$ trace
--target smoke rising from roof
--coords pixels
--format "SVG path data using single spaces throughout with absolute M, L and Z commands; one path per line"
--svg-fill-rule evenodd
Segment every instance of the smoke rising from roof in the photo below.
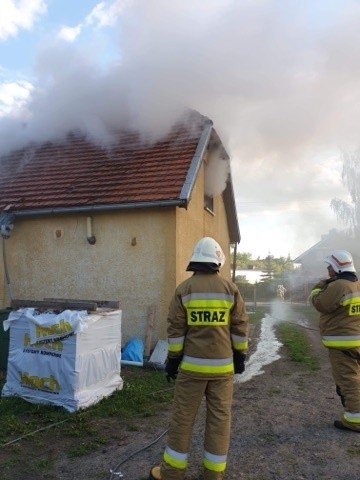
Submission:
M 80 129 L 97 141 L 109 142 L 114 128 L 128 127 L 140 130 L 144 135 L 157 138 L 166 132 L 187 106 L 211 118 L 230 157 L 243 239 L 246 244 L 246 231 L 242 225 L 247 223 L 252 230 L 250 214 L 258 224 L 269 209 L 276 215 L 286 214 L 285 223 L 292 232 L 291 245 L 296 254 L 300 254 L 305 235 L 309 240 L 309 246 L 331 227 L 337 226 L 329 206 L 331 198 L 345 194 L 340 177 L 339 147 L 352 147 L 358 143 L 360 81 L 359 40 L 360 5 L 354 0 L 346 0 L 289 2 L 285 0 L 246 1 L 230 0 L 195 0 L 191 1 L 144 0 L 106 2 L 109 7 L 118 4 L 117 56 L 104 63 L 106 52 L 100 41 L 91 40 L 91 51 L 81 46 L 81 33 L 77 45 L 56 40 L 39 51 L 34 71 L 36 80 L 30 101 L 11 117 L 2 118 L 0 124 L 0 149 L 4 151 L 29 141 L 45 141 L 64 135 L 69 129 Z M 85 24 L 74 35 L 84 31 Z
M 230 171 L 230 166 L 229 162 L 227 158 L 222 158 L 223 154 L 216 148 L 208 160 L 205 170 L 205 185 L 204 183 L 205 195 L 209 196 L 214 197 L 221 194 L 225 190 Z

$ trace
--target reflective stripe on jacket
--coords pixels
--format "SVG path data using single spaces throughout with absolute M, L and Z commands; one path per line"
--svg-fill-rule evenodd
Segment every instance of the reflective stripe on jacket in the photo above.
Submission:
M 181 365 L 181 368 L 186 371 L 194 372 L 199 373 L 216 374 L 220 374 L 233 373 L 233 357 L 226 358 L 222 359 L 208 359 L 186 356 L 188 355 L 184 355 Z
M 175 293 L 170 305 L 168 319 L 168 348 L 169 356 L 175 357 L 182 354 L 183 358 L 180 368 L 185 371 L 203 375 L 225 375 L 233 373 L 233 350 L 246 352 L 248 347 L 248 317 L 243 300 L 236 285 L 222 277 L 217 273 L 196 272 L 193 276 L 183 282 L 176 288 Z
M 328 348 L 350 349 L 355 348 L 360 346 L 360 282 L 339 278 L 327 284 L 325 288 L 313 295 L 311 300 L 314 306 L 320 313 L 319 327 L 322 338 L 323 345 Z

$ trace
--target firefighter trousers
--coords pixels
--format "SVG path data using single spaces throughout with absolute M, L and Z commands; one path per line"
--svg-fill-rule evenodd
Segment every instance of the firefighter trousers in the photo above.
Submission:
M 329 355 L 333 376 L 336 386 L 336 392 L 340 395 L 344 409 L 342 417 L 342 421 L 347 427 L 360 432 L 360 348 L 355 348 L 348 350 L 329 349 Z
M 166 447 L 161 467 L 161 480 L 183 480 L 185 476 L 193 427 L 203 396 L 206 400 L 206 412 L 203 461 L 204 473 L 204 480 L 222 480 L 226 466 L 226 458 L 229 447 L 231 419 L 231 408 L 233 392 L 233 375 L 227 375 L 214 379 L 207 377 L 199 378 L 180 371 L 176 381 L 172 411 Z

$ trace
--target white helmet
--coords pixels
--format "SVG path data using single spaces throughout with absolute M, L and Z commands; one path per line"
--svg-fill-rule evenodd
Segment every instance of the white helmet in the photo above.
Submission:
M 205 237 L 198 241 L 198 242 L 195 246 L 191 257 L 190 262 L 213 263 L 220 267 L 224 265 L 226 258 L 220 246 L 213 238 L 209 237 Z
M 330 264 L 336 273 L 347 272 L 355 272 L 355 268 L 351 254 L 347 251 L 343 250 L 336 250 L 330 255 L 325 258 L 325 263 Z

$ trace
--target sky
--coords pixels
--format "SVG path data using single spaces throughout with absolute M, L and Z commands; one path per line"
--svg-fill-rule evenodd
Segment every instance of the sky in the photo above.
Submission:
M 250 252 L 254 258 L 270 255 L 295 258 L 316 243 L 332 229 L 344 228 L 329 205 L 335 197 L 347 201 L 349 196 L 341 177 L 344 153 L 359 149 L 360 101 L 360 1 L 356 0 L 204 0 L 77 0 L 0 0 L 0 154 L 33 140 L 42 141 L 59 137 L 72 128 L 79 128 L 89 132 L 100 141 L 104 141 L 113 127 L 129 126 L 154 137 L 161 137 L 186 107 L 195 109 L 212 120 L 229 156 L 241 237 L 238 252 Z

